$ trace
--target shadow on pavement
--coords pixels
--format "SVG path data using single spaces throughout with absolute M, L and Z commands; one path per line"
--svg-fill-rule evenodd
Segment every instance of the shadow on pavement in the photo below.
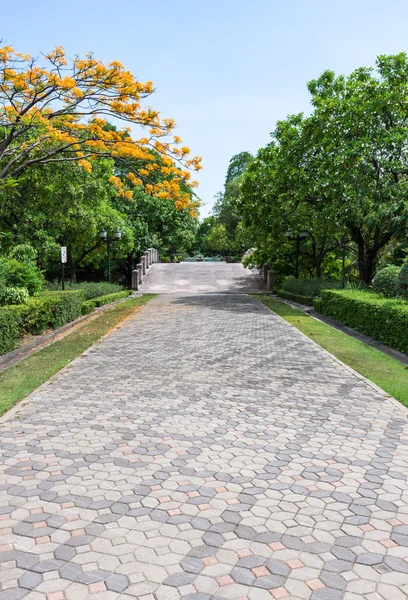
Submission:
M 179 294 L 171 299 L 171 304 L 176 305 L 192 306 L 197 307 L 228 312 L 249 313 L 265 313 L 270 312 L 268 308 L 259 302 L 245 294 L 237 293 L 207 293 L 205 294 L 189 294 L 183 295 Z

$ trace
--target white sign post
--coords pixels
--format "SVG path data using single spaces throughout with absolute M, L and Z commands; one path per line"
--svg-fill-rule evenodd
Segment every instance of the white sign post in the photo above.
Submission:
M 67 262 L 67 247 L 61 246 L 60 251 L 61 249 L 61 259 L 62 273 L 62 277 L 61 281 L 62 285 L 62 289 L 64 292 L 65 286 L 65 276 L 64 269 L 65 265 Z

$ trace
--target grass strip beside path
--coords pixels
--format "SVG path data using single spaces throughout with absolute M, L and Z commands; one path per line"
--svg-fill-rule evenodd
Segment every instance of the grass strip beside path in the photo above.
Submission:
M 404 405 L 408 407 L 408 367 L 378 350 L 318 320 L 303 312 L 273 298 L 262 295 L 251 295 L 314 341 L 350 367 L 377 385 Z
M 154 294 L 146 294 L 141 296 L 124 301 L 106 310 L 100 315 L 59 340 L 34 353 L 14 366 L 9 367 L 0 373 L 0 414 L 2 414 L 24 398 L 97 341 L 133 314 L 144 304 L 154 297 Z

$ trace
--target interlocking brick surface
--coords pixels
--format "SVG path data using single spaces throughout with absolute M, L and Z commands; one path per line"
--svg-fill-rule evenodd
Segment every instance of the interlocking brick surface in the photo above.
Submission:
M 364 383 L 285 322 L 245 295 L 162 296 L 149 303 L 130 321 L 88 351 L 36 393 L 2 424 L 0 442 L 0 599 L 79 600 L 89 598 L 109 600 L 265 600 L 288 598 L 292 600 L 397 600 L 408 597 L 407 410 Z

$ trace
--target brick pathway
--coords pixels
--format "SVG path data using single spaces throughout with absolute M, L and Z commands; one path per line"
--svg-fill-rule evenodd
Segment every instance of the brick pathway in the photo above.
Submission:
M 370 388 L 266 308 L 243 295 L 174 296 L 156 298 L 131 321 L 90 350 L 40 391 L 1 427 L 1 545 L 0 600 L 181 600 L 363 600 L 402 600 L 408 597 L 407 411 Z

